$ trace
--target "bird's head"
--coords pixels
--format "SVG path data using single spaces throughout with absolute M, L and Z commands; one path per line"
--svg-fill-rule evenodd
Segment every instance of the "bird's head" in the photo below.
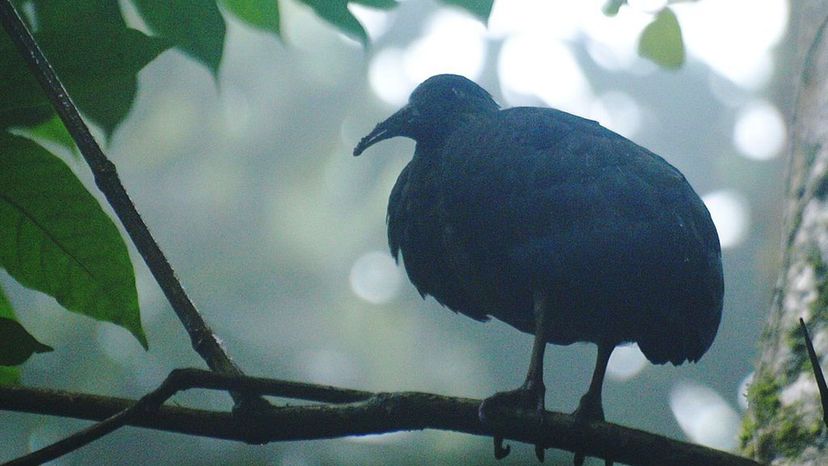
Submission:
M 353 153 L 355 157 L 374 144 L 383 140 L 398 136 L 409 137 L 419 143 L 434 145 L 438 145 L 461 124 L 466 116 L 497 111 L 499 107 L 489 93 L 472 81 L 459 75 L 442 74 L 431 77 L 416 87 L 410 96 L 408 104 L 379 124 L 366 136 L 360 140 Z

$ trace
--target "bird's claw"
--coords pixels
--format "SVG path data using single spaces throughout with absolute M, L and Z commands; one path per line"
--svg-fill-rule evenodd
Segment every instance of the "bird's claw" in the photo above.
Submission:
M 545 390 L 543 386 L 538 387 L 526 384 L 515 390 L 499 392 L 490 397 L 483 400 L 479 408 L 478 413 L 480 421 L 485 424 L 489 422 L 492 410 L 498 407 L 507 406 L 520 408 L 528 410 L 533 408 L 538 415 L 538 425 L 539 429 L 544 425 L 543 414 L 545 410 L 544 398 Z M 505 457 L 510 453 L 511 449 L 509 445 L 503 446 L 503 437 L 494 436 L 494 455 L 496 459 L 501 459 Z M 545 447 L 538 441 L 535 445 L 535 453 L 539 461 L 543 462 L 545 455 Z
M 593 421 L 604 421 L 605 418 L 601 401 L 591 396 L 590 393 L 586 393 L 580 400 L 578 408 L 573 412 L 576 422 L 585 425 Z
M 588 392 L 581 399 L 578 407 L 573 413 L 576 423 L 582 426 L 586 425 L 593 421 L 604 421 L 605 419 L 601 401 L 591 396 Z M 574 466 L 583 466 L 585 459 L 585 454 L 579 451 L 575 453 L 573 462 Z M 613 461 L 609 459 L 605 459 L 605 466 L 613 466 Z
M 503 437 L 495 436 L 493 440 L 494 440 L 494 455 L 497 460 L 502 459 L 509 455 L 511 451 L 510 445 L 505 445 L 504 447 L 503 441 L 504 441 Z
M 538 416 L 538 432 L 542 432 L 545 422 L 544 418 L 545 406 L 544 397 L 542 394 L 538 399 L 536 405 L 536 412 Z M 535 452 L 536 456 L 540 462 L 544 462 L 545 456 L 545 448 L 542 443 L 541 445 L 540 440 L 535 445 Z

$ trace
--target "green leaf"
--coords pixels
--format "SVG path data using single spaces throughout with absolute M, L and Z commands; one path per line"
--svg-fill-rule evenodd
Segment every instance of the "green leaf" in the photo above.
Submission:
M 277 36 L 280 35 L 280 16 L 277 0 L 220 0 L 223 7 L 234 14 L 238 18 L 250 25 L 256 28 L 275 33 Z
M 21 372 L 19 367 L 0 366 L 0 385 L 7 385 L 18 384 L 20 380 L 20 376 Z M 0 287 L 0 317 L 4 318 L 13 319 L 15 318 L 13 308 Z
M 70 28 L 78 35 L 94 34 L 95 30 L 99 28 L 111 29 L 116 26 L 125 28 L 125 22 L 122 16 L 117 2 L 102 0 L 32 0 L 34 8 L 37 26 L 39 31 L 58 31 Z
M 680 26 L 675 15 L 670 8 L 664 8 L 658 14 L 653 21 L 644 28 L 640 37 L 638 51 L 640 55 L 667 69 L 678 69 L 683 65 L 685 58 L 685 53 Z
M 13 319 L 0 317 L 0 366 L 16 366 L 21 364 L 27 360 L 33 353 L 41 353 L 53 351 L 52 347 L 43 344 L 37 341 L 23 326 Z
M 56 114 L 52 114 L 51 118 L 39 124 L 28 129 L 26 135 L 36 139 L 38 138 L 47 141 L 55 143 L 68 149 L 73 155 L 77 156 L 81 155 L 74 141 L 61 120 Z
M 608 0 L 605 4 L 602 9 L 603 13 L 607 16 L 616 16 L 621 8 L 626 2 L 626 0 Z
M 208 67 L 214 75 L 217 75 L 223 51 L 225 34 L 225 22 L 215 1 L 197 0 L 132 0 L 134 4 L 147 24 L 157 33 L 171 42 L 180 49 Z
M 84 114 L 110 134 L 118 123 L 126 116 L 133 102 L 137 87 L 136 73 L 169 46 L 165 41 L 150 37 L 136 30 L 114 26 L 109 28 L 101 28 L 92 35 L 77 34 L 72 28 L 65 28 L 59 31 L 45 31 L 35 36 L 75 103 Z M 14 111 L 19 113 L 21 108 L 27 109 L 42 108 L 48 104 L 46 97 L 8 38 L 1 36 L 0 41 L 0 99 L 0 119 L 6 127 L 14 125 L 14 118 L 9 118 L 7 114 Z M 29 126 L 32 122 L 21 121 L 20 126 Z M 51 113 L 47 113 L 39 122 L 45 121 Z
M 0 385 L 15 385 L 20 383 L 21 371 L 19 367 L 11 366 L 0 366 Z
M 317 15 L 334 26 L 347 35 L 359 41 L 363 46 L 367 45 L 368 37 L 364 28 L 347 8 L 348 0 L 298 0 L 312 8 Z
M 1 287 L 0 289 L 0 317 L 14 319 L 15 315 L 12 307 Z
M 398 6 L 398 2 L 395 0 L 352 0 L 348 3 L 354 3 L 377 9 L 381 9 L 385 10 L 392 9 Z
M 479 19 L 485 24 L 488 20 L 489 16 L 491 12 L 494 0 L 442 0 L 443 3 L 456 6 L 466 10 Z
M 42 104 L 38 105 L 3 109 L 0 106 L 0 130 L 12 127 L 29 127 L 36 126 L 48 120 L 55 113 L 52 108 L 44 99 Z M 2 82 L 0 82 L 0 87 L 3 87 Z M 0 95 L 0 101 L 4 96 Z M 0 70 L 1 75 L 3 70 Z
M 12 277 L 25 286 L 41 291 L 53 297 L 68 310 L 122 326 L 131 332 L 146 349 L 147 341 L 141 326 L 134 272 L 125 244 L 115 225 L 64 162 L 30 140 L 0 133 L 0 266 L 5 268 Z

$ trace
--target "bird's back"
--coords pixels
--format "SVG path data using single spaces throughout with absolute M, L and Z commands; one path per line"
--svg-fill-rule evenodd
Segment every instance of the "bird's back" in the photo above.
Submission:
M 679 171 L 653 153 L 591 121 L 553 109 L 515 108 L 472 118 L 449 136 L 444 145 L 416 155 L 396 186 L 389 205 L 389 240 L 393 248 L 401 249 L 411 279 L 423 293 L 430 294 L 449 307 L 479 319 L 491 315 L 529 333 L 533 331 L 532 290 L 546 290 L 553 308 L 548 332 L 552 343 L 566 344 L 576 341 L 615 343 L 636 341 L 651 362 L 697 360 L 712 343 L 721 315 L 723 287 L 718 237 L 706 208 Z

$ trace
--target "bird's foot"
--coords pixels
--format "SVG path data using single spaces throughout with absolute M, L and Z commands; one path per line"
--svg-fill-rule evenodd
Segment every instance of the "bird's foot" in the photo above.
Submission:
M 578 408 L 572 413 L 576 420 L 576 421 L 583 424 L 587 424 L 593 421 L 604 421 L 605 419 L 601 399 L 594 397 L 589 393 L 586 393 L 581 399 Z
M 545 410 L 545 388 L 542 383 L 538 384 L 527 381 L 518 389 L 509 391 L 499 392 L 490 397 L 483 400 L 478 411 L 480 421 L 485 424 L 489 423 L 495 410 L 503 408 L 515 408 L 527 410 L 534 410 L 538 415 L 538 427 L 543 426 L 543 414 Z M 496 459 L 501 459 L 507 456 L 511 450 L 509 445 L 504 446 L 503 437 L 494 436 L 494 454 Z M 544 460 L 545 450 L 542 444 L 539 442 L 535 444 L 535 454 L 541 462 Z
M 576 422 L 583 427 L 593 421 L 605 421 L 601 399 L 594 397 L 589 392 L 581 398 L 578 408 L 573 412 Z M 585 456 L 583 452 L 576 451 L 574 458 L 574 466 L 582 466 L 585 460 Z M 613 466 L 613 461 L 609 459 L 605 459 L 605 466 Z

